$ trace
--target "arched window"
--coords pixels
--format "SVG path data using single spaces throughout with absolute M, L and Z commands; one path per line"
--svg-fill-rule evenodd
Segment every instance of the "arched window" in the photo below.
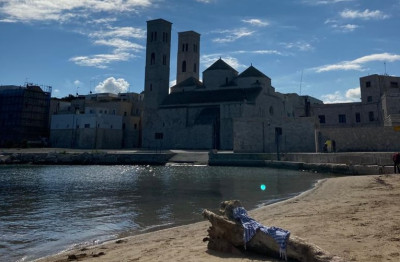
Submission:
M 182 64 L 182 72 L 186 72 L 186 61 L 183 61 Z
M 154 65 L 155 63 L 155 53 L 153 53 L 152 52 L 151 57 L 150 65 Z
M 197 67 L 196 63 L 194 63 L 193 72 L 196 73 L 197 71 Z

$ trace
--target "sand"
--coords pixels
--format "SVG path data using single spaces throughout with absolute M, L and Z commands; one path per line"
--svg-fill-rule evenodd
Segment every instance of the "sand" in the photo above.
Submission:
M 315 244 L 332 254 L 337 255 L 349 261 L 400 261 L 400 175 L 360 176 L 340 177 L 323 180 L 313 189 L 295 198 L 251 211 L 249 214 L 264 225 L 281 227 L 290 231 L 295 235 Z M 202 241 L 207 235 L 208 221 L 202 222 L 116 240 L 97 246 L 81 250 L 74 250 L 42 259 L 39 262 L 69 261 L 68 256 L 75 255 L 79 261 L 215 261 L 277 261 L 260 255 L 256 256 L 241 256 L 216 252 L 207 250 L 207 243 Z

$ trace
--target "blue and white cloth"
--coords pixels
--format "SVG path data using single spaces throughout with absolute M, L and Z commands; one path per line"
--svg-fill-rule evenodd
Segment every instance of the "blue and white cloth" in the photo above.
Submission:
M 238 207 L 233 210 L 233 216 L 235 219 L 240 221 L 244 229 L 244 245 L 246 249 L 246 243 L 250 241 L 255 234 L 258 229 L 266 234 L 270 236 L 277 242 L 280 247 L 280 257 L 287 260 L 286 250 L 287 244 L 287 240 L 289 239 L 290 233 L 289 231 L 280 228 L 274 227 L 268 227 L 264 226 L 248 216 L 247 211 L 242 207 Z

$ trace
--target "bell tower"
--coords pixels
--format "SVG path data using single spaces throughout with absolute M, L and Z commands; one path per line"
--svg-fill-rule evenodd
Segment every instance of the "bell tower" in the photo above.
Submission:
M 199 80 L 199 72 L 200 50 L 200 36 L 197 32 L 191 31 L 182 32 L 178 33 L 178 42 L 177 65 L 177 75 L 176 79 L 178 84 L 183 81 L 190 77 L 193 77 Z
M 160 105 L 163 100 L 169 93 L 170 58 L 171 40 L 171 29 L 172 23 L 162 19 L 157 19 L 155 20 L 147 21 L 147 35 L 146 54 L 145 77 L 145 85 L 144 89 L 145 93 L 144 102 L 145 108 L 156 109 Z
M 162 19 L 157 19 L 155 20 L 147 21 L 147 31 L 146 54 L 145 75 L 144 98 L 144 110 L 142 116 L 142 146 L 150 148 L 158 147 L 163 137 L 163 127 L 159 125 L 162 121 L 159 115 L 158 109 L 164 99 L 168 96 L 169 92 L 170 60 L 171 38 L 171 31 L 172 23 Z

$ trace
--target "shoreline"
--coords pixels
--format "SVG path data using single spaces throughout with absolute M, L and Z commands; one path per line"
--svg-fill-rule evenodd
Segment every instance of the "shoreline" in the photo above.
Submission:
M 168 225 L 157 225 L 147 229 L 139 231 L 135 234 L 126 234 L 123 232 L 119 233 L 116 238 L 111 238 L 107 240 L 102 241 L 97 244 L 90 244 L 86 245 L 77 243 L 75 248 L 70 248 L 60 251 L 57 253 L 34 259 L 33 261 L 37 262 L 46 261 L 49 259 L 52 261 L 53 257 L 58 257 L 71 252 L 75 252 L 80 249 L 91 249 L 105 245 L 109 245 L 116 241 L 123 241 L 131 238 L 136 237 L 144 236 L 148 234 L 156 234 L 157 232 L 161 232 L 179 228 L 182 227 L 194 225 L 201 223 L 208 223 L 205 221 L 199 221 L 186 224 L 178 224 L 171 227 Z M 276 199 L 276 200 L 269 203 L 265 203 L 260 206 L 257 206 L 252 209 L 249 209 L 249 213 L 268 206 L 278 205 L 285 202 L 290 200 L 295 199 L 311 192 L 317 188 L 321 183 L 330 178 L 322 178 L 313 183 L 310 188 L 304 191 L 295 194 L 294 196 L 280 199 Z M 217 204 L 215 208 L 219 207 Z M 201 216 L 201 214 L 198 215 Z
M 292 232 L 292 235 L 300 237 L 335 255 L 351 261 L 383 261 L 400 259 L 400 238 L 395 236 L 400 235 L 400 226 L 395 218 L 400 216 L 400 211 L 397 204 L 400 200 L 400 175 L 373 175 L 371 176 L 354 176 L 330 178 L 318 181 L 314 187 L 292 198 L 253 209 L 248 213 L 255 219 L 265 225 L 272 225 L 284 228 Z M 102 244 L 78 250 L 65 251 L 59 254 L 35 260 L 39 262 L 56 262 L 71 261 L 67 256 L 75 256 L 76 261 L 225 261 L 258 261 L 274 261 L 258 255 L 249 256 L 226 254 L 208 250 L 202 239 L 207 236 L 208 220 L 192 224 L 169 228 L 109 241 Z

